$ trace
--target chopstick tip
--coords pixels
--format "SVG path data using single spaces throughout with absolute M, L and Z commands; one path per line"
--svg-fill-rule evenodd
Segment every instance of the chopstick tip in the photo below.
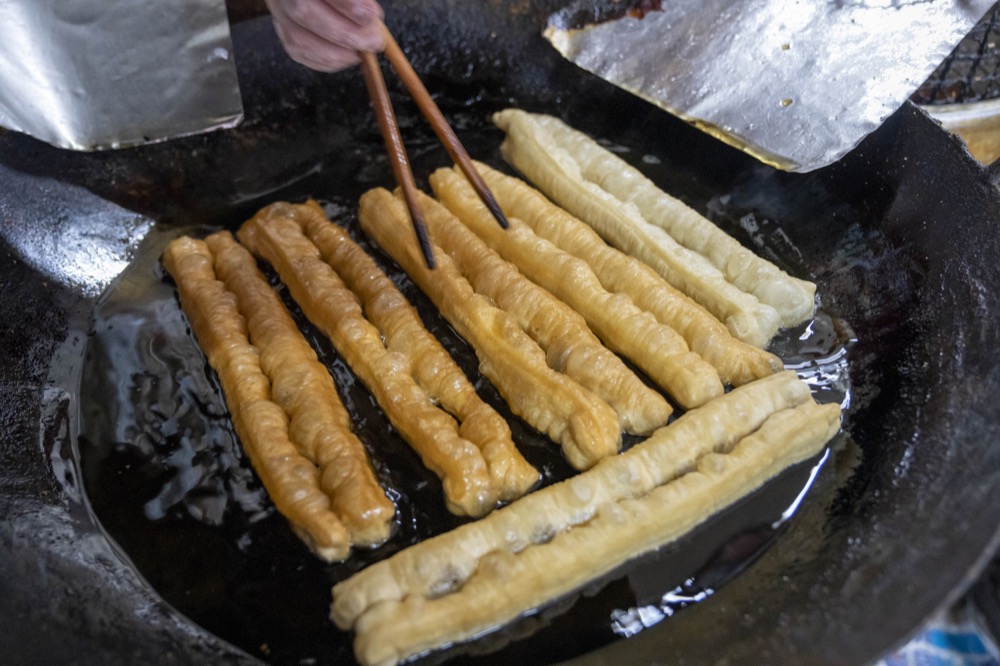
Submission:
M 485 204 L 502 229 L 509 229 L 509 222 L 507 219 L 500 206 L 496 200 L 491 197 L 484 201 Z
M 417 211 L 411 210 L 410 212 L 414 230 L 418 241 L 418 244 L 426 266 L 429 270 L 433 270 L 436 266 L 436 262 L 426 226 L 421 214 Z

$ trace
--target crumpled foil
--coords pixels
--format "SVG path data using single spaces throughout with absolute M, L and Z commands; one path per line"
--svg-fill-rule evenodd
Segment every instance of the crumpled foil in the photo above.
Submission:
M 83 150 L 126 147 L 235 125 L 244 117 L 224 0 L 0 0 L 0 126 L 26 133 L 59 147 Z
M 662 2 L 616 0 L 574 3 L 551 17 L 544 36 L 571 62 L 649 101 L 771 165 L 790 171 L 806 172 L 836 162 L 898 109 L 993 5 L 993 0 L 830 0 L 821 3 L 804 0 L 669 0 Z M 623 16 L 604 21 L 609 8 Z

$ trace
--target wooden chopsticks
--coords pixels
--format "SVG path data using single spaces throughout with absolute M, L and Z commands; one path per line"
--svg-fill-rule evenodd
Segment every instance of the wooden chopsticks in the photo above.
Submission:
M 495 217 L 502 228 L 508 228 L 508 222 L 501 209 L 482 177 L 475 168 L 469 155 L 422 83 L 391 34 L 383 24 L 383 34 L 385 45 L 384 53 L 421 111 L 446 149 L 449 155 L 466 176 L 481 199 Z
M 402 190 L 427 268 L 434 268 L 434 260 L 426 227 L 416 197 L 417 190 L 383 77 L 375 54 L 360 52 L 361 67 L 384 140 L 395 178 Z M 508 222 L 499 205 L 473 164 L 470 157 L 387 28 L 383 24 L 384 54 L 452 159 L 459 167 L 502 228 L 508 228 Z
M 386 148 L 395 179 L 402 190 L 421 251 L 428 268 L 433 268 L 435 263 L 425 222 L 417 200 L 417 190 L 396 119 L 376 55 L 370 52 L 359 52 L 360 64 L 376 117 L 385 142 Z

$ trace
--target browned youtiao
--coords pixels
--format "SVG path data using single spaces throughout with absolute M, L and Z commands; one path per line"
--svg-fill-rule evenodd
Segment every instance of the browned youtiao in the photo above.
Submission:
M 463 176 L 453 169 L 440 169 L 429 178 L 437 196 L 465 225 L 503 258 L 513 263 L 526 276 L 582 315 L 598 337 L 614 350 L 632 361 L 685 408 L 696 407 L 723 393 L 723 386 L 716 370 L 699 356 L 691 352 L 686 342 L 678 333 L 635 305 L 627 296 L 607 291 L 586 262 L 566 252 L 538 235 L 526 224 L 515 217 L 509 217 L 509 228 L 505 230 L 492 222 L 492 216 Z M 468 229 L 442 233 L 452 244 Z
M 524 182 L 477 163 L 479 170 L 509 217 L 516 217 L 530 227 L 534 232 L 568 253 L 585 261 L 608 292 L 627 296 L 638 307 L 650 313 L 660 322 L 678 332 L 685 340 L 691 349 L 716 368 L 723 382 L 737 386 L 774 373 L 782 369 L 782 363 L 776 356 L 733 337 L 722 323 L 700 305 L 673 287 L 647 265 L 605 243 L 593 229 L 547 199 Z
M 237 435 L 271 499 L 307 544 L 325 560 L 338 560 L 347 557 L 356 530 L 358 543 L 373 544 L 387 538 L 395 509 L 375 482 L 359 442 L 348 432 L 341 432 L 342 421 L 335 414 L 343 409 L 334 393 L 331 422 L 317 421 L 317 428 L 329 427 L 333 431 L 326 442 L 311 440 L 308 445 L 293 443 L 289 415 L 278 403 L 274 382 L 263 369 L 279 351 L 264 352 L 251 341 L 246 318 L 240 312 L 238 299 L 216 276 L 213 253 L 206 242 L 184 237 L 174 240 L 164 253 L 163 264 L 176 282 L 182 306 L 203 351 L 219 377 Z M 337 467 L 345 449 L 352 449 L 359 466 L 358 478 L 345 480 Z M 305 410 L 327 411 L 310 405 Z M 332 500 L 331 494 L 346 492 Z M 346 466 L 356 467 L 353 458 Z M 332 391 L 332 379 L 326 377 Z
M 369 389 L 399 432 L 419 454 L 426 465 L 441 478 L 448 509 L 461 515 L 482 516 L 499 503 L 523 495 L 540 477 L 515 448 L 507 422 L 480 399 L 469 381 L 436 339 L 426 330 L 414 309 L 376 264 L 341 228 L 331 223 L 315 202 L 302 205 L 278 203 L 261 210 L 240 229 L 240 241 L 273 266 L 307 317 L 330 338 L 336 349 Z
M 593 334 L 580 314 L 523 275 L 514 264 L 505 261 L 436 201 L 422 194 L 419 199 L 422 209 L 432 212 L 426 218 L 436 241 L 449 255 L 475 290 L 515 317 L 523 329 L 545 351 L 549 366 L 565 374 L 608 403 L 617 413 L 623 429 L 631 434 L 647 434 L 666 423 L 672 410 L 664 398 L 648 386 Z M 723 389 L 716 376 L 719 395 Z M 483 213 L 491 215 L 484 206 Z M 493 226 L 503 231 L 494 221 Z
M 617 415 L 608 404 L 565 375 L 553 370 L 547 365 L 545 353 L 521 328 L 516 320 L 473 289 L 454 262 L 440 247 L 434 249 L 439 263 L 434 270 L 427 269 L 413 239 L 399 230 L 407 228 L 408 213 L 403 202 L 386 190 L 377 187 L 361 197 L 360 218 L 362 229 L 381 246 L 431 299 L 441 313 L 475 350 L 480 361 L 480 370 L 497 388 L 514 413 L 561 445 L 567 460 L 578 469 L 588 468 L 604 457 L 617 452 L 620 442 L 620 431 Z M 427 219 L 436 214 L 451 214 L 439 206 L 424 211 Z
M 353 433 L 349 416 L 338 396 L 331 376 L 300 332 L 284 305 L 257 268 L 256 261 L 248 251 L 237 243 L 229 232 L 220 232 L 207 237 L 206 242 L 213 254 L 216 274 L 237 298 L 237 305 L 247 322 L 251 343 L 261 351 L 260 360 L 261 368 L 271 381 L 272 399 L 289 415 L 289 436 L 300 452 L 321 469 L 320 484 L 330 497 L 333 510 L 349 530 L 353 544 L 368 545 L 382 543 L 389 535 L 395 508 L 378 483 L 361 443 Z

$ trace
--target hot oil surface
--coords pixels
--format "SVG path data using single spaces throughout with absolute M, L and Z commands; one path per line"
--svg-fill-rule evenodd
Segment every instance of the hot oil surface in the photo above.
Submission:
M 81 456 L 90 502 L 105 528 L 164 599 L 210 631 L 273 664 L 350 662 L 352 636 L 336 629 L 328 619 L 331 585 L 370 563 L 464 522 L 445 511 L 439 482 L 395 432 L 369 394 L 323 336 L 306 321 L 273 276 L 269 275 L 332 376 L 381 480 L 397 507 L 396 531 L 389 543 L 375 550 L 356 550 L 344 564 L 325 565 L 306 550 L 271 504 L 236 441 L 218 385 L 181 312 L 173 286 L 158 264 L 168 240 L 183 232 L 205 234 L 208 229 L 159 226 L 149 235 L 139 255 L 103 298 L 96 311 L 81 386 Z M 487 637 L 426 657 L 433 662 L 461 655 L 463 661 L 545 663 L 574 657 L 663 620 L 686 605 L 707 597 L 754 561 L 788 526 L 788 509 L 796 504 L 820 461 L 814 460 L 787 471 L 760 491 L 718 515 L 686 537 Z M 482 397 L 508 419 L 520 449 L 549 484 L 573 474 L 555 446 L 511 414 L 493 387 L 478 374 L 476 356 L 410 281 L 357 232 L 355 201 L 368 187 L 392 183 L 384 159 L 360 145 L 346 152 L 351 158 L 312 166 L 283 190 L 243 194 L 233 204 L 231 225 L 239 224 L 249 209 L 280 199 L 301 200 L 307 195 L 321 197 L 327 211 L 375 256 L 471 379 Z M 771 348 L 812 384 L 819 400 L 849 404 L 846 351 L 852 336 L 847 327 L 821 311 L 812 323 L 781 334 Z M 499 167 L 497 132 L 467 118 L 455 122 L 470 153 Z M 448 162 L 429 138 L 408 146 L 418 175 Z M 622 156 L 638 163 L 641 157 L 625 152 Z

